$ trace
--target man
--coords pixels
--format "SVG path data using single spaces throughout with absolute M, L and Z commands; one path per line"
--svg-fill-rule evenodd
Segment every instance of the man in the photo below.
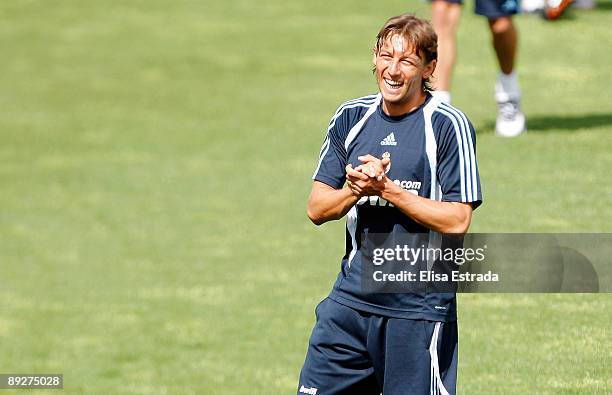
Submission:
M 457 362 L 457 331 L 454 293 L 371 293 L 363 287 L 361 274 L 369 262 L 362 243 L 375 234 L 384 234 L 390 241 L 422 234 L 432 241 L 441 233 L 464 234 L 469 227 L 473 209 L 481 203 L 481 192 L 475 156 L 475 134 L 472 126 L 463 113 L 429 94 L 429 80 L 436 66 L 437 38 L 430 24 L 409 14 L 388 19 L 378 34 L 373 56 L 374 72 L 380 93 L 345 102 L 332 117 L 316 169 L 307 211 L 310 218 L 316 225 L 347 216 L 346 251 L 341 263 L 341 271 L 331 293 L 316 308 L 317 321 L 313 330 L 298 387 L 298 394 L 330 395 L 335 394 L 410 394 L 455 393 Z M 413 247 L 418 248 L 421 238 L 415 237 Z
M 518 5 L 516 0 L 476 0 L 475 7 L 475 12 L 486 17 L 492 36 L 493 45 L 496 54 L 500 69 L 495 87 L 495 97 L 498 107 L 498 115 L 496 121 L 496 133 L 501 136 L 508 137 L 514 137 L 520 135 L 525 129 L 525 117 L 520 108 L 521 94 L 515 67 L 515 60 L 518 38 L 517 31 L 512 19 L 512 15 L 518 12 Z M 432 23 L 439 39 L 439 56 L 435 86 L 438 97 L 445 102 L 450 103 L 450 94 L 451 78 L 456 56 L 456 31 L 460 20 L 462 0 L 432 0 Z

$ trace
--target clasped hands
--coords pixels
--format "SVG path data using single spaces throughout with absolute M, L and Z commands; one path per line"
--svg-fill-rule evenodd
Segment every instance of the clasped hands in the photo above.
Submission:
M 345 167 L 346 173 L 347 184 L 353 194 L 358 197 L 367 196 L 380 195 L 385 188 L 385 184 L 387 180 L 386 174 L 386 170 L 390 164 L 390 158 L 379 159 L 369 154 L 364 156 L 359 156 L 357 159 L 363 163 L 354 169 L 350 163 Z

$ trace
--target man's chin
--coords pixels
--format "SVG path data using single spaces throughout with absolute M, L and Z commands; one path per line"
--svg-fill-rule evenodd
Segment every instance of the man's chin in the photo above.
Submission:
M 400 93 L 396 93 L 392 94 L 387 92 L 383 91 L 381 91 L 383 99 L 388 103 L 393 104 L 398 104 L 402 102 L 404 95 Z

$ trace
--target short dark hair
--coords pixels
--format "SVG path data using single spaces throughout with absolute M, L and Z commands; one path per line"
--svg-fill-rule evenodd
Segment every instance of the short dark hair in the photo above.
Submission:
M 428 21 L 421 19 L 409 13 L 389 18 L 380 30 L 377 36 L 374 50 L 376 55 L 385 41 L 393 35 L 399 34 L 405 38 L 415 50 L 418 56 L 427 64 L 434 60 L 437 60 L 437 36 L 432 26 Z M 434 89 L 431 86 L 429 78 L 423 80 L 423 85 L 424 89 L 430 91 Z

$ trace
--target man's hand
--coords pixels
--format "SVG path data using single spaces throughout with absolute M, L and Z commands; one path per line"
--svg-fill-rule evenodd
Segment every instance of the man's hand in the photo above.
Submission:
M 378 159 L 371 155 L 357 157 L 363 163 L 353 170 L 352 164 L 346 165 L 346 172 L 347 184 L 354 195 L 360 197 L 365 196 L 380 195 L 384 189 L 387 179 L 385 174 L 391 162 L 389 158 Z
M 379 182 L 384 178 L 390 167 L 390 158 L 379 159 L 369 154 L 364 156 L 359 156 L 358 159 L 363 163 L 354 170 L 367 174 L 371 178 L 376 178 Z

